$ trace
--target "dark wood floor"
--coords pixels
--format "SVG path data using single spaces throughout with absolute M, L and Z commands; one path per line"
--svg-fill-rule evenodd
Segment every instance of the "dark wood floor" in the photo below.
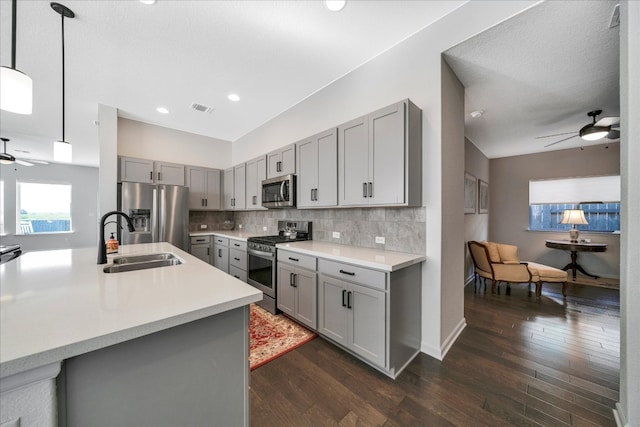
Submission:
M 564 302 L 558 285 L 545 285 L 540 299 L 530 296 L 526 285 L 513 285 L 511 295 L 474 294 L 473 286 L 467 286 L 465 293 L 465 315 L 468 325 L 442 362 L 421 353 L 394 382 L 319 337 L 313 341 L 253 371 L 251 375 L 251 426 L 438 426 L 442 425 L 481 426 L 521 425 L 526 426 L 615 426 L 612 410 L 619 397 L 619 294 L 617 290 L 570 285 Z

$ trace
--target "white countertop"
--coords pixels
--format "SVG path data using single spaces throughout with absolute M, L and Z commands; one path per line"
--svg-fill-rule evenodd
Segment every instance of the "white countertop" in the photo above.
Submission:
M 96 265 L 97 248 L 88 248 L 31 252 L 0 266 L 0 378 L 81 354 L 243 306 L 261 299 L 263 294 L 255 288 L 167 243 L 120 245 L 120 253 L 109 256 L 109 264 L 114 256 L 149 253 L 170 252 L 184 260 L 184 264 L 143 270 L 108 274 L 103 272 L 104 265 Z
M 262 236 L 266 234 L 266 232 L 258 233 L 253 233 L 247 232 L 243 230 L 211 230 L 213 231 L 191 232 L 189 234 L 190 237 L 207 236 L 215 235 L 228 238 L 246 241 L 249 237 Z
M 312 241 L 304 241 L 288 243 L 283 243 L 275 246 L 279 249 L 284 249 L 300 253 L 351 264 L 388 272 L 395 271 L 426 260 L 427 256 L 382 250 L 380 249 L 366 248 L 335 244 L 310 240 Z

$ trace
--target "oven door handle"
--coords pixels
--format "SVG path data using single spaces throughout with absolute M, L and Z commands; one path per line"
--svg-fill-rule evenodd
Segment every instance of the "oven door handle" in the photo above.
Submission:
M 274 254 L 268 252 L 260 251 L 253 249 L 248 249 L 247 252 L 250 255 L 259 256 L 257 257 L 266 258 L 274 258 Z

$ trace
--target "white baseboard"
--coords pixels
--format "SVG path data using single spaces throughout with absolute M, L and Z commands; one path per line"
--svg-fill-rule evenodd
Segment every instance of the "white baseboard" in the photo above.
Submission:
M 439 348 L 423 344 L 421 346 L 421 352 L 422 352 L 438 360 L 443 360 L 446 355 L 466 326 L 466 321 L 463 317 L 459 323 L 444 341 Z
M 618 403 L 617 401 L 615 409 L 613 409 L 614 418 L 617 426 L 620 427 L 630 427 L 627 423 L 626 418 L 619 401 Z

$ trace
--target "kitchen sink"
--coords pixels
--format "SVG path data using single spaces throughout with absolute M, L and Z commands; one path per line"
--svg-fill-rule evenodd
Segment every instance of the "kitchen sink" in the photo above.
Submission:
M 165 252 L 167 253 L 158 253 L 152 254 L 136 255 L 115 257 L 113 260 L 113 264 L 119 265 L 120 264 L 127 264 L 143 262 L 162 260 L 180 260 L 177 256 L 172 253 Z
M 183 261 L 172 253 L 160 253 L 158 254 L 153 254 L 134 256 L 127 256 L 115 258 L 114 257 L 113 264 L 104 267 L 103 271 L 106 273 L 114 273 L 132 271 L 169 266 L 179 265 L 183 263 Z

